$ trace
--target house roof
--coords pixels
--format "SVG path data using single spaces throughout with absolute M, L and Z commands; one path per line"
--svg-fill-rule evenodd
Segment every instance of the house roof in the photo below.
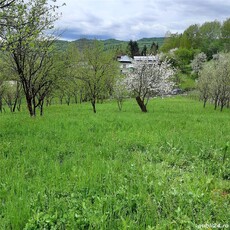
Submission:
M 132 62 L 132 58 L 128 57 L 130 56 L 124 55 L 126 56 L 121 56 L 118 60 L 119 62 L 126 63 L 131 63 Z
M 151 62 L 156 60 L 157 59 L 156 56 L 134 56 L 134 60 L 137 61 L 151 61 Z

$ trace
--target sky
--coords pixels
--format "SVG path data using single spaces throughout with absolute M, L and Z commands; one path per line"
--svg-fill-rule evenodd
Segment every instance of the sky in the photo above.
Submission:
M 195 24 L 199 24 L 216 20 L 222 22 L 228 18 L 230 18 L 230 0 L 57 0 L 55 4 L 62 5 L 63 3 L 67 4 L 58 10 L 63 13 L 59 20 L 55 23 L 55 27 L 62 32 L 60 39 L 72 41 L 80 38 L 107 39 L 112 38 L 120 40 L 137 40 L 142 38 L 157 37 L 164 37 L 167 32 L 176 33 L 183 33 L 183 31 L 191 25 Z

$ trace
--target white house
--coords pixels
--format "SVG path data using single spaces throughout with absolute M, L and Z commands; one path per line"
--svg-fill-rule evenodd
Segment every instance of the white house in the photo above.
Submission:
M 134 58 L 134 61 L 145 61 L 152 62 L 157 60 L 159 58 L 156 56 L 148 55 L 150 56 L 134 56 L 133 60 Z
M 122 56 L 120 56 L 116 59 L 120 62 L 120 64 L 121 73 L 126 73 L 130 71 L 133 67 L 133 63 L 132 65 L 133 59 L 126 55 Z

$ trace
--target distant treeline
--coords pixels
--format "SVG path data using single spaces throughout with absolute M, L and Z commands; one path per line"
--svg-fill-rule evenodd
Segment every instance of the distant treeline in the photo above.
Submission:
M 167 52 L 175 48 L 178 48 L 190 50 L 199 50 L 195 52 L 197 53 L 202 52 L 206 54 L 209 60 L 211 59 L 214 54 L 221 52 L 230 52 L 230 18 L 223 21 L 225 22 L 220 22 L 216 20 L 211 22 L 206 22 L 201 25 L 197 24 L 192 25 L 187 28 L 182 34 L 177 33 L 175 34 L 167 33 L 165 38 L 164 43 L 161 47 L 161 51 Z
M 109 39 L 105 40 L 100 40 L 100 41 L 107 50 L 113 50 L 117 53 L 125 54 L 127 52 L 127 48 L 130 41 L 125 41 L 113 39 Z M 55 42 L 55 46 L 56 46 L 58 50 L 62 50 L 65 51 L 70 43 L 75 43 L 78 48 L 81 49 L 82 49 L 89 44 L 93 42 L 93 40 L 91 39 L 81 38 L 83 39 L 80 39 L 73 41 L 70 42 L 62 40 L 58 40 Z M 136 41 L 141 52 L 145 46 L 149 51 L 153 43 L 157 44 L 160 48 L 163 45 L 164 41 L 164 37 L 154 37 L 152 38 L 143 38 L 141 39 Z

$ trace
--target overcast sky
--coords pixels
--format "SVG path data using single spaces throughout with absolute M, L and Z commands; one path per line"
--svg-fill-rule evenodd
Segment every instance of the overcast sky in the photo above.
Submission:
M 161 37 L 165 35 L 167 31 L 174 33 L 181 33 L 189 26 L 196 23 L 201 24 L 204 22 L 217 20 L 222 22 L 230 17 L 230 0 L 57 0 L 58 4 L 66 3 L 66 6 L 61 7 L 62 16 L 56 24 L 56 27 L 63 31 L 62 39 L 69 40 L 75 40 L 81 38 L 91 38 L 104 39 L 113 38 L 121 40 L 137 40 L 144 37 Z

